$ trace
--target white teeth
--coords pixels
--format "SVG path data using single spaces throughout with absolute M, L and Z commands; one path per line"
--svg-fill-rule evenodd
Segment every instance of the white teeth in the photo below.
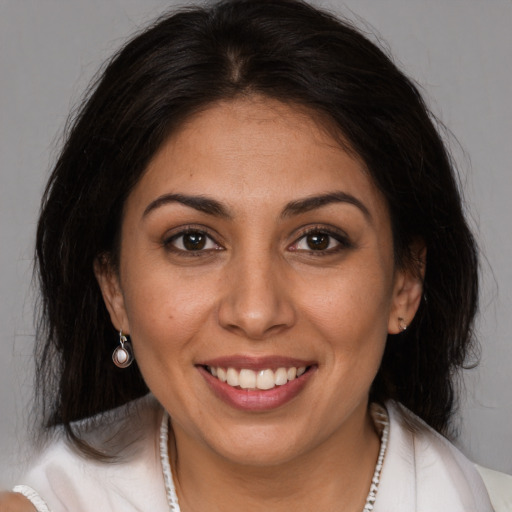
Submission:
M 275 385 L 283 385 L 287 383 L 288 381 L 287 376 L 287 372 L 286 368 L 279 368 L 275 373 Z
M 219 380 L 223 382 L 226 382 L 227 378 L 227 371 L 222 368 L 217 368 L 215 371 Z M 210 368 L 210 370 L 214 370 L 213 368 Z M 213 371 L 212 371 L 212 375 L 214 375 Z
M 239 386 L 239 376 L 238 372 L 234 369 L 232 368 L 228 368 L 227 373 L 227 382 L 229 385 L 234 387 Z
M 263 370 L 258 372 L 257 376 L 256 387 L 261 390 L 265 390 L 272 389 L 275 385 L 274 376 L 274 372 L 268 368 L 267 370 Z
M 252 389 L 267 390 L 272 389 L 277 386 L 282 386 L 304 374 L 307 367 L 292 367 L 288 368 L 282 367 L 274 371 L 270 369 L 259 370 L 257 372 L 250 369 L 245 369 L 237 370 L 233 368 L 225 369 L 221 367 L 212 367 L 208 366 L 207 368 L 211 375 L 218 378 L 221 382 L 225 382 L 232 387 L 239 387 L 243 389 Z
M 256 373 L 252 370 L 246 369 L 242 369 L 239 374 L 239 386 L 243 389 L 254 389 L 256 386 Z
M 287 378 L 288 380 L 292 380 L 296 377 L 297 373 L 297 369 L 294 367 L 290 368 L 289 368 L 287 372 Z

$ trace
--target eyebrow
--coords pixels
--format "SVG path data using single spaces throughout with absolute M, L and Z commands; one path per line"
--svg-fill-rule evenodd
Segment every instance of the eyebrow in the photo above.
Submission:
M 203 196 L 193 196 L 181 194 L 165 194 L 152 201 L 145 209 L 142 217 L 145 217 L 153 211 L 165 205 L 173 203 L 179 203 L 192 208 L 209 215 L 230 219 L 232 217 L 226 208 L 217 200 Z
M 288 217 L 301 214 L 335 203 L 347 203 L 357 207 L 365 216 L 369 220 L 373 219 L 367 207 L 358 199 L 352 195 L 341 191 L 334 192 L 308 197 L 290 202 L 286 205 L 281 214 L 281 217 Z M 205 196 L 194 196 L 182 194 L 175 194 L 171 193 L 160 196 L 150 203 L 145 209 L 143 213 L 143 219 L 153 211 L 165 205 L 175 203 L 179 203 L 209 215 L 229 219 L 233 218 L 227 208 L 218 201 L 212 198 Z
M 297 215 L 319 208 L 326 206 L 333 203 L 348 203 L 358 208 L 364 215 L 367 219 L 371 221 L 372 217 L 368 208 L 358 199 L 353 195 L 340 191 L 335 191 L 335 192 L 318 195 L 305 198 L 290 202 L 284 209 L 281 216 L 286 217 Z

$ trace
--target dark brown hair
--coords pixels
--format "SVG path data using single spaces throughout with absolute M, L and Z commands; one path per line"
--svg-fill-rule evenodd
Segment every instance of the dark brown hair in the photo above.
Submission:
M 397 265 L 414 265 L 408 250 L 412 241 L 421 239 L 426 243 L 428 259 L 424 281 L 425 297 L 411 326 L 401 335 L 389 336 L 383 362 L 371 390 L 371 400 L 397 399 L 440 432 L 446 433 L 454 404 L 454 376 L 465 360 L 472 341 L 472 328 L 478 295 L 477 256 L 474 240 L 465 221 L 456 175 L 435 123 L 414 84 L 393 63 L 389 57 L 351 25 L 298 0 L 237 0 L 220 2 L 206 8 L 191 8 L 168 15 L 135 37 L 109 62 L 71 123 L 64 146 L 45 190 L 37 233 L 37 268 L 42 294 L 37 353 L 39 394 L 46 426 L 63 424 L 70 433 L 72 421 L 99 414 L 143 395 L 148 391 L 136 363 L 127 370 L 116 369 L 110 358 L 118 340 L 106 310 L 93 271 L 94 260 L 105 253 L 115 261 L 123 204 L 162 142 L 188 117 L 215 101 L 257 94 L 305 107 L 329 119 L 361 158 L 387 201 L 391 215 Z

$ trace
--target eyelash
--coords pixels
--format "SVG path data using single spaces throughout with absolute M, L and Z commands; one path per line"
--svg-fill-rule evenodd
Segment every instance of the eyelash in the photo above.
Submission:
M 189 256 L 194 257 L 203 255 L 212 251 L 216 251 L 223 250 L 223 247 L 219 244 L 216 241 L 204 228 L 190 226 L 180 230 L 180 231 L 167 237 L 163 241 L 164 248 L 171 252 L 181 255 L 189 257 Z M 205 244 L 209 244 L 213 243 L 216 246 L 207 248 L 202 247 L 196 250 L 188 250 L 185 248 L 183 240 L 182 240 L 181 244 L 183 248 L 176 247 L 175 242 L 183 238 L 188 235 L 193 235 L 191 234 L 203 237 L 206 239 Z
M 297 252 L 306 252 L 313 256 L 319 257 L 331 255 L 353 247 L 353 243 L 349 239 L 346 233 L 331 228 L 327 228 L 319 226 L 314 226 L 304 231 L 301 235 L 288 249 Z M 298 249 L 297 247 L 301 241 L 305 240 L 311 235 L 329 236 L 328 247 L 324 249 Z M 333 238 L 336 243 L 335 247 L 330 247 Z

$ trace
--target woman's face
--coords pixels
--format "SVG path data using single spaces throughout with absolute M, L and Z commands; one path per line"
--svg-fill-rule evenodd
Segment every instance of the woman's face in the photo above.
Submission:
M 215 104 L 191 119 L 161 147 L 126 202 L 123 216 L 119 275 L 102 274 L 98 277 L 115 327 L 131 335 L 136 359 L 150 389 L 171 415 L 177 440 L 188 439 L 229 460 L 257 464 L 277 464 L 319 446 L 328 440 L 360 431 L 365 421 L 369 389 L 379 367 L 388 332 L 399 332 L 399 317 L 411 321 L 422 289 L 417 279 L 394 266 L 392 236 L 387 205 L 360 161 L 345 151 L 303 110 L 258 97 Z

